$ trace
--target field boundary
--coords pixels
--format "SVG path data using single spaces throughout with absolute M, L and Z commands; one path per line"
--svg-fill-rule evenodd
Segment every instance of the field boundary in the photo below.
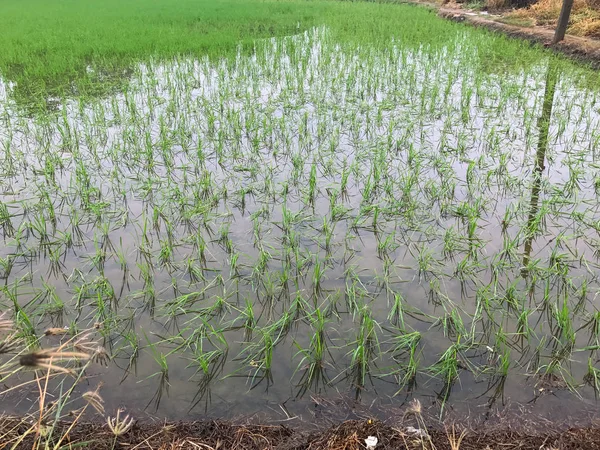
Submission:
M 569 428 L 561 431 L 535 430 L 515 430 L 508 426 L 479 430 L 472 430 L 459 425 L 442 425 L 424 430 L 404 424 L 393 426 L 374 420 L 349 420 L 317 432 L 309 432 L 279 424 L 239 424 L 234 422 L 217 420 L 202 421 L 151 423 L 136 424 L 126 433 L 115 438 L 105 424 L 94 422 L 82 422 L 71 428 L 68 422 L 61 423 L 65 447 L 87 445 L 96 450 L 134 448 L 138 450 L 169 449 L 194 449 L 263 450 L 267 449 L 300 450 L 365 449 L 365 440 L 371 436 L 377 439 L 376 449 L 402 449 L 471 450 L 489 448 L 532 450 L 560 448 L 576 448 L 584 450 L 600 449 L 600 427 Z M 23 419 L 15 418 L 4 418 L 0 424 L 0 431 L 6 440 L 13 432 L 21 430 Z M 22 440 L 15 448 L 20 449 L 32 448 L 32 435 Z M 11 439 L 1 443 L 10 445 L 15 442 Z
M 556 44 L 551 44 L 554 36 L 554 30 L 539 26 L 525 27 L 499 22 L 474 11 L 467 10 L 456 7 L 442 6 L 437 3 L 413 1 L 408 0 L 408 3 L 425 6 L 436 10 L 439 17 L 458 22 L 463 22 L 476 27 L 481 27 L 496 32 L 502 33 L 510 37 L 522 39 L 549 48 L 558 53 L 563 54 L 579 62 L 586 63 L 596 70 L 600 68 L 600 40 L 571 35 L 567 35 L 564 40 Z

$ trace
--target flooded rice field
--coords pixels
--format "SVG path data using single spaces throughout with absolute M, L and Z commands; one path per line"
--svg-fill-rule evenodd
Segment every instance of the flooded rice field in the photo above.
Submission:
M 2 355 L 4 412 L 23 413 L 33 406 L 23 390 L 38 391 L 32 373 L 22 355 L 40 348 L 89 353 L 84 384 L 72 361 L 46 355 L 55 392 L 72 388 L 80 394 L 99 385 L 106 406 L 171 418 L 230 417 L 260 413 L 284 418 L 314 414 L 320 399 L 349 398 L 366 407 L 401 404 L 415 397 L 442 416 L 449 410 L 488 414 L 512 403 L 528 404 L 540 414 L 571 414 L 593 405 L 600 385 L 600 305 L 597 297 L 600 249 L 600 112 L 598 90 L 585 81 L 585 72 L 559 70 L 547 53 L 525 66 L 505 67 L 484 58 L 466 34 L 436 50 L 392 41 L 386 48 L 342 45 L 323 27 L 299 35 L 257 42 L 254 52 L 225 61 L 178 58 L 138 66 L 125 91 L 89 101 L 67 100 L 46 114 L 27 115 L 12 101 L 10 82 L 0 84 L 0 303 L 6 320 L 15 325 L 2 344 L 23 349 Z M 68 407 L 81 406 L 81 398 L 74 395 Z

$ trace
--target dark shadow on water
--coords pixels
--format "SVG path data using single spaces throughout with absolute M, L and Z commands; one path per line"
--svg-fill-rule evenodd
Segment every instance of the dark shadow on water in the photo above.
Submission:
M 537 214 L 539 210 L 539 203 L 542 175 L 545 168 L 545 161 L 548 144 L 548 137 L 554 99 L 555 89 L 558 77 L 558 72 L 556 64 L 551 60 L 547 67 L 543 106 L 541 116 L 538 118 L 537 125 L 539 135 L 536 155 L 535 166 L 533 170 L 533 181 L 531 190 L 529 211 L 526 228 L 527 236 L 524 245 L 524 249 L 522 267 L 522 274 L 525 278 L 529 272 L 528 267 L 530 260 L 535 233 L 535 222 Z

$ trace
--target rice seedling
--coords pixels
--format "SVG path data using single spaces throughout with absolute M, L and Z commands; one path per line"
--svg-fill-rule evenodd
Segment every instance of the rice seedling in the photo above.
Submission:
M 164 393 L 168 395 L 170 386 L 169 377 L 169 368 L 167 358 L 168 355 L 166 355 L 159 350 L 156 343 L 150 341 L 147 335 L 144 333 L 148 348 L 152 356 L 160 370 L 151 375 L 147 378 L 152 378 L 157 377 L 159 380 L 158 387 L 155 393 L 146 405 L 147 409 L 154 401 L 154 407 L 157 411 Z
M 354 343 L 354 349 L 350 351 L 351 360 L 348 371 L 348 375 L 356 389 L 356 395 L 359 396 L 361 391 L 364 389 L 366 381 L 370 376 L 372 366 L 381 353 L 377 331 L 379 325 L 372 317 L 370 312 L 366 306 L 360 311 L 360 323 L 356 340 Z
M 392 307 L 388 316 L 388 321 L 390 321 L 393 325 L 397 326 L 401 329 L 405 328 L 404 320 L 403 305 L 402 305 L 405 301 L 400 294 L 396 293 L 394 296 Z
M 441 408 L 440 415 L 443 415 L 444 408 L 449 397 L 454 384 L 459 377 L 460 370 L 464 368 L 470 370 L 474 369 L 465 356 L 465 352 L 469 350 L 470 346 L 461 342 L 461 338 L 459 335 L 456 341 L 443 353 L 435 364 L 429 368 L 430 373 L 442 380 L 443 386 L 438 396 L 441 403 Z
M 256 387 L 261 381 L 266 380 L 268 386 L 271 384 L 273 379 L 272 377 L 273 355 L 275 346 L 278 342 L 276 338 L 272 335 L 273 330 L 269 329 L 260 329 L 260 340 L 257 342 L 249 342 L 239 356 L 250 371 L 248 380 L 251 385 L 251 389 Z
M 305 393 L 307 389 L 316 388 L 321 384 L 328 384 L 328 379 L 326 372 L 327 363 L 325 360 L 328 354 L 327 346 L 326 325 L 327 321 L 323 313 L 318 309 L 316 309 L 310 319 L 312 335 L 308 348 L 303 348 L 297 343 L 295 344 L 298 349 L 296 356 L 303 356 L 298 364 L 296 371 L 301 370 L 302 374 L 298 383 L 299 389 L 297 396 L 301 396 Z
M 199 340 L 199 345 L 194 345 L 194 356 L 189 365 L 197 368 L 193 378 L 197 383 L 197 391 L 192 402 L 189 411 L 193 410 L 203 399 L 206 399 L 205 410 L 207 410 L 211 400 L 211 383 L 218 375 L 222 373 L 225 364 L 227 360 L 228 349 L 226 341 L 220 337 L 219 341 L 222 347 L 207 351 L 204 347 L 204 340 Z M 212 342 L 209 338 L 207 342 Z
M 411 332 L 390 330 L 385 330 L 392 334 L 391 340 L 386 343 L 390 345 L 388 352 L 392 355 L 393 361 L 399 367 L 393 367 L 385 376 L 392 374 L 396 379 L 399 389 L 394 395 L 398 395 L 405 387 L 410 391 L 416 386 L 416 378 L 420 361 L 419 355 L 417 353 L 422 336 L 420 332 L 416 331 Z

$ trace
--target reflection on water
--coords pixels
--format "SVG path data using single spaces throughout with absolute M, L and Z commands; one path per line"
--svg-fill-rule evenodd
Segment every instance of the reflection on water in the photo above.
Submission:
M 552 109 L 557 79 L 557 69 L 551 64 L 549 64 L 547 70 L 543 104 L 541 114 L 538 120 L 538 143 L 534 169 L 533 170 L 533 180 L 530 199 L 530 208 L 527 222 L 527 226 L 529 233 L 524 244 L 523 267 L 525 271 L 529 263 L 534 235 L 536 216 L 539 210 L 539 198 L 542 176 L 544 169 L 545 157 L 548 145 L 548 138 L 552 113 Z
M 164 65 L 149 61 L 137 69 L 126 92 L 89 103 L 70 101 L 55 115 L 31 118 L 21 115 L 4 84 L 0 102 L 1 130 L 0 231 L 5 244 L 0 250 L 1 303 L 8 312 L 21 308 L 40 337 L 48 326 L 82 329 L 102 322 L 95 334 L 113 357 L 110 366 L 90 369 L 90 384 L 102 380 L 107 409 L 123 405 L 138 413 L 176 418 L 204 415 L 227 417 L 256 413 L 305 417 L 341 396 L 354 399 L 356 408 L 399 404 L 415 396 L 440 411 L 492 413 L 518 401 L 549 416 L 556 405 L 563 414 L 595 401 L 594 388 L 582 383 L 597 358 L 598 222 L 598 113 L 594 108 L 597 92 L 580 87 L 569 72 L 559 77 L 543 56 L 524 73 L 482 73 L 475 44 L 461 38 L 448 49 L 408 49 L 393 41 L 387 49 L 341 47 L 323 28 L 302 35 L 258 43 L 254 54 L 218 64 L 181 58 Z M 42 337 L 43 346 L 56 345 L 61 337 Z M 21 401 L 13 410 L 24 411 L 31 405 Z

